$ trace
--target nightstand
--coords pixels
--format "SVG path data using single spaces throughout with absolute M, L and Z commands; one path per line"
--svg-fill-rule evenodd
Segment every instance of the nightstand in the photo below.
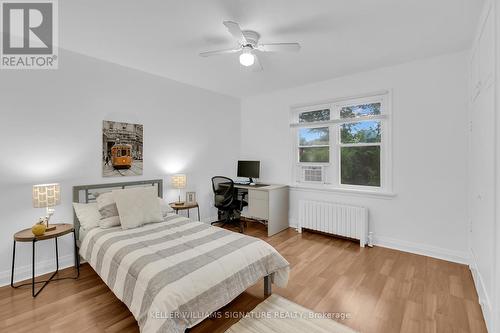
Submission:
M 14 236 L 11 281 L 11 287 L 16 288 L 31 284 L 32 288 L 32 296 L 35 297 L 42 291 L 49 282 L 66 279 L 78 279 L 79 275 L 79 259 L 76 241 L 76 234 L 73 225 L 69 224 L 55 224 L 56 228 L 53 230 L 45 232 L 42 236 L 36 236 L 32 233 L 31 228 L 25 229 L 16 233 Z M 55 239 L 56 270 L 48 280 L 39 281 L 35 281 L 35 256 L 36 244 L 37 242 L 51 239 Z M 76 277 L 56 278 L 53 277 L 58 273 L 59 268 L 58 247 L 58 238 L 65 235 L 69 234 L 73 232 L 73 236 L 75 251 L 75 263 L 77 272 Z M 32 279 L 30 283 L 26 283 L 15 286 L 14 280 L 16 245 L 17 242 L 32 242 Z M 43 283 L 42 287 L 37 291 L 35 293 L 35 284 L 39 283 Z
M 200 213 L 199 206 L 197 202 L 189 203 L 186 202 L 181 205 L 177 204 L 174 202 L 170 203 L 169 202 L 170 207 L 176 211 L 174 212 L 178 213 L 179 210 L 187 210 L 187 215 L 188 219 L 190 217 L 189 213 L 190 209 L 197 208 L 198 216 L 198 221 L 202 221 L 200 219 Z

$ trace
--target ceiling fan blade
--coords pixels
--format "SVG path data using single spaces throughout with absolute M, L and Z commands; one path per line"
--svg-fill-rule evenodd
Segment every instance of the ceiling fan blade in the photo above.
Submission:
M 299 51 L 301 47 L 299 43 L 271 43 L 269 44 L 259 44 L 257 48 L 257 50 L 264 52 L 297 52 Z
M 227 27 L 228 31 L 240 44 L 244 45 L 248 44 L 248 42 L 243 34 L 243 33 L 238 23 L 237 23 L 233 21 L 224 21 L 223 24 Z
M 254 52 L 254 65 L 252 67 L 252 71 L 255 72 L 259 72 L 263 71 L 263 68 L 261 63 L 257 55 Z
M 238 49 L 229 49 L 217 50 L 213 51 L 201 52 L 199 55 L 202 57 L 206 57 L 218 55 L 229 54 L 236 53 L 241 51 L 241 48 L 236 48 Z

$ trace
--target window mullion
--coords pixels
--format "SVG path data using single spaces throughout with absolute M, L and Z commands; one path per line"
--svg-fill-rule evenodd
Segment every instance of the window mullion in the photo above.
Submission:
M 344 144 L 340 143 L 339 146 L 342 147 L 355 147 L 372 146 L 380 146 L 382 145 L 381 142 L 369 143 L 365 142 L 361 142 L 359 143 L 354 143 Z
M 331 145 L 329 144 L 327 145 L 299 145 L 298 148 L 315 148 L 328 147 Z
M 332 162 L 333 166 L 330 172 L 331 177 L 332 176 L 331 182 L 336 188 L 340 183 L 340 150 L 339 146 L 340 142 L 340 124 L 332 124 L 330 126 L 332 146 L 331 151 Z M 333 105 L 332 107 L 334 119 L 340 119 L 340 109 L 337 105 Z

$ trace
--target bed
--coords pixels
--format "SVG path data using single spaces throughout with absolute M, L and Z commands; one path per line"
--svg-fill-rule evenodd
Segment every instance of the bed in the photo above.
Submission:
M 148 224 L 138 228 L 123 230 L 120 226 L 106 229 L 96 228 L 81 234 L 78 219 L 75 214 L 75 227 L 79 241 L 79 252 L 81 257 L 89 263 L 101 278 L 121 301 L 129 308 L 139 325 L 141 332 L 182 332 L 194 326 L 231 301 L 248 288 L 264 277 L 264 293 L 268 296 L 271 292 L 271 282 L 283 288 L 288 283 L 289 263 L 269 244 L 259 239 L 212 226 L 171 213 L 165 217 L 163 222 Z M 162 197 L 163 189 L 162 180 L 78 186 L 73 188 L 73 201 L 89 203 L 95 200 L 95 193 L 120 188 L 143 186 L 155 186 L 158 190 L 158 196 Z

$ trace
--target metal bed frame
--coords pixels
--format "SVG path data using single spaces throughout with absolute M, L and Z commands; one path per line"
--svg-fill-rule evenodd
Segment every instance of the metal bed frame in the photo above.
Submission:
M 83 194 L 84 203 L 94 202 L 96 198 L 95 193 L 103 192 L 102 190 L 124 189 L 128 187 L 153 186 L 157 187 L 159 197 L 163 198 L 163 179 L 156 179 L 152 180 L 146 180 L 126 182 L 109 183 L 99 184 L 85 185 L 73 186 L 73 202 L 78 203 L 82 202 L 81 199 L 81 194 Z M 269 296 L 272 292 L 272 282 L 271 275 L 269 275 L 264 277 L 264 296 Z M 78 248 L 80 244 L 79 235 L 80 223 L 75 212 L 74 214 L 74 223 L 73 221 Z

